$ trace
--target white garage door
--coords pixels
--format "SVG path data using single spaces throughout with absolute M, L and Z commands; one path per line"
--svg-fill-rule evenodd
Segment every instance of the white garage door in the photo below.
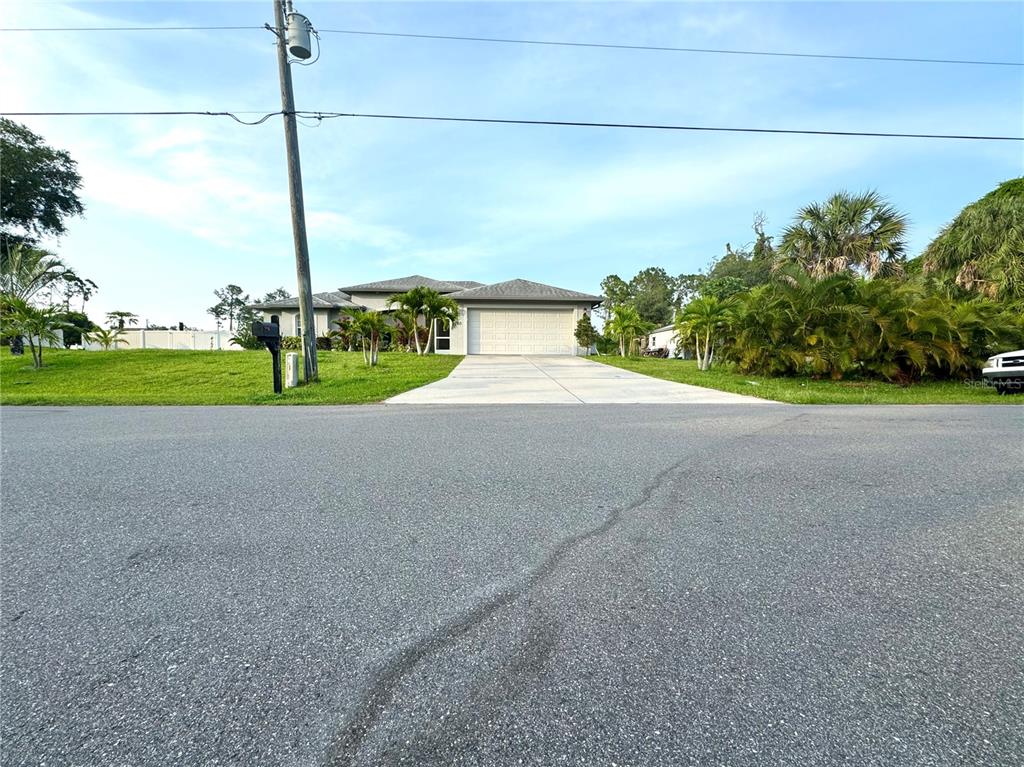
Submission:
M 494 309 L 468 309 L 468 354 L 575 354 L 573 310 Z

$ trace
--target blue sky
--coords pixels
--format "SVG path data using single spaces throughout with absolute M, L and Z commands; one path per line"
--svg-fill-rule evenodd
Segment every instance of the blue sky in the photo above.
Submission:
M 676 274 L 701 270 L 725 248 L 750 242 L 753 213 L 764 211 L 771 233 L 783 228 L 798 207 L 842 189 L 878 189 L 911 218 L 910 255 L 915 255 L 961 208 L 1007 178 L 1024 174 L 1024 146 L 1010 143 L 716 134 L 398 122 L 343 119 L 300 129 L 314 291 L 410 273 L 487 282 L 520 277 L 593 292 L 609 272 L 627 277 L 652 264 Z M 525 46 L 324 34 L 322 58 L 313 66 L 292 68 L 298 109 L 570 120 L 881 131 L 1024 135 L 1024 70 L 1016 67 L 974 67 Z M 132 118 L 26 118 L 24 122 L 80 161 L 87 212 L 53 248 L 102 288 L 87 308 L 94 319 L 111 309 L 131 310 L 155 325 L 178 321 L 209 328 L 213 289 L 233 281 L 255 295 L 281 285 L 296 292 L 280 117 L 255 128 L 206 117 Z M 318 28 L 852 54 L 1023 60 L 1024 6 L 1018 3 L 697 3 L 393 3 L 347 4 L 296 1 Z M 0 111 L 103 110 L 277 110 L 280 106 L 272 35 L 252 31 L 5 34 L 0 73 Z M 183 25 L 259 25 L 272 19 L 270 2 L 252 3 L 5 3 L 4 26 Z

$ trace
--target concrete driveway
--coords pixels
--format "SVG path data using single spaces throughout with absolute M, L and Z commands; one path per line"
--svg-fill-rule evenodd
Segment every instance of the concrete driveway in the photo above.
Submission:
M 658 379 L 572 356 L 509 356 L 473 355 L 465 358 L 447 378 L 391 398 L 386 402 L 396 404 L 595 404 L 602 403 L 729 404 L 733 403 L 766 404 L 765 400 Z

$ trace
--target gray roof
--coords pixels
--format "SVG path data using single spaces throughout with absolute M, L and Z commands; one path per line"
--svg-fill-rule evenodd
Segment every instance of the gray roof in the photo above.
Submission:
M 486 284 L 480 282 L 471 280 L 467 281 L 457 280 L 451 280 L 446 282 L 448 282 L 454 285 L 458 285 L 460 288 L 465 289 L 480 287 L 484 286 Z
M 314 309 L 319 308 L 332 309 L 337 308 L 365 308 L 359 304 L 352 302 L 348 294 L 340 291 L 329 291 L 331 292 L 314 293 L 312 297 Z M 267 302 L 252 303 L 253 308 L 269 310 L 274 309 L 299 309 L 298 297 L 291 297 Z
M 374 292 L 389 293 L 405 292 L 416 287 L 426 287 L 441 293 L 451 293 L 465 289 L 470 283 L 437 280 L 420 275 L 411 275 L 405 277 L 345 287 L 340 289 L 348 293 L 359 292 L 370 293 Z M 480 283 L 471 283 L 475 286 Z
M 652 333 L 658 333 L 669 330 L 675 330 L 675 324 L 669 324 L 671 325 L 666 325 L 655 329 L 649 332 Z
M 521 279 L 514 279 L 507 281 L 464 290 L 450 295 L 452 299 L 466 302 L 480 300 L 492 301 L 505 300 L 540 301 L 565 301 L 598 303 L 602 300 L 600 296 L 578 292 Z

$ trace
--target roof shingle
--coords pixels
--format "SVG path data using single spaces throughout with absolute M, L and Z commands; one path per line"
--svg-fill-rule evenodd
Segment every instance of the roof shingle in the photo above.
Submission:
M 514 279 L 507 281 L 464 290 L 456 293 L 452 293 L 449 297 L 457 301 L 494 300 L 553 301 L 600 302 L 602 297 L 521 279 Z

